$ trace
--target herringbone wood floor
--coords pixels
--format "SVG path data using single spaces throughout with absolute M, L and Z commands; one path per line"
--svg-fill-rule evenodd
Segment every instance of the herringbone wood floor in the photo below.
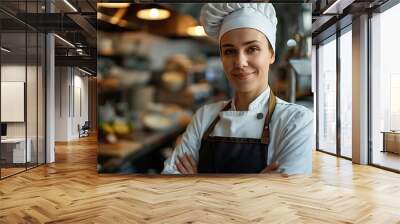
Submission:
M 317 152 L 314 155 L 314 172 L 311 177 L 297 176 L 286 178 L 274 175 L 199 177 L 164 177 L 124 175 L 98 175 L 96 171 L 96 143 L 94 137 L 77 142 L 57 145 L 56 163 L 40 167 L 7 179 L 0 181 L 0 223 L 153 223 L 362 223 L 400 223 L 400 175 L 375 168 L 366 166 L 353 165 L 348 161 Z

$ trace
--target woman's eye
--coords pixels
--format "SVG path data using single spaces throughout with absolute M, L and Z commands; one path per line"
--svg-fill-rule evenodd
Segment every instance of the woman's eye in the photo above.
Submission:
M 249 53 L 253 53 L 259 50 L 258 49 L 257 47 L 251 47 L 249 48 L 248 49 L 248 50 Z
M 224 55 L 230 55 L 234 54 L 234 50 L 232 49 L 227 49 L 225 50 L 224 51 Z

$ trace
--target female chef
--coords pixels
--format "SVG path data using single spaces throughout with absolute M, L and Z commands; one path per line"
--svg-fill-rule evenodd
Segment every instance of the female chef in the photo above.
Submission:
M 302 106 L 286 102 L 274 96 L 268 84 L 268 76 L 269 66 L 275 61 L 275 45 L 277 18 L 272 3 L 210 3 L 203 6 L 200 20 L 208 35 L 218 39 L 222 63 L 227 78 L 230 84 L 236 91 L 232 100 L 218 102 L 201 107 L 195 114 L 182 137 L 182 141 L 177 145 L 171 157 L 166 159 L 163 174 L 228 173 L 247 173 L 278 172 L 284 174 L 310 174 L 312 170 L 312 153 L 313 115 L 311 111 Z

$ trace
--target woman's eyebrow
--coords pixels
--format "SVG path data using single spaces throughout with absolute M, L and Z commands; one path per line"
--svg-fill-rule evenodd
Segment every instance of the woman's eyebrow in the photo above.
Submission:
M 252 44 L 256 42 L 261 42 L 257 40 L 251 40 L 253 41 L 248 41 L 243 43 L 242 45 L 247 45 Z M 234 45 L 232 44 L 224 44 L 220 47 L 224 48 L 222 47 L 234 47 Z
M 243 45 L 247 45 L 252 44 L 256 42 L 260 42 L 257 40 L 251 40 L 253 41 L 248 41 L 244 43 L 243 44 Z
M 222 47 L 234 47 L 234 45 L 232 44 L 224 44 L 220 47 L 224 48 Z

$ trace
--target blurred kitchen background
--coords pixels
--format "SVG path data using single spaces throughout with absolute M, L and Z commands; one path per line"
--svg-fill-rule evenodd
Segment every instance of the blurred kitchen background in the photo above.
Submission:
M 218 43 L 206 36 L 198 20 L 202 4 L 187 3 L 173 4 L 168 3 L 150 4 L 118 3 L 97 3 L 98 36 L 97 40 L 98 54 L 97 75 L 98 81 L 99 128 L 98 171 L 102 173 L 160 173 L 163 168 L 163 162 L 172 152 L 179 137 L 184 131 L 194 112 L 204 104 L 231 98 L 234 93 L 225 77 L 219 56 Z M 311 3 L 295 4 L 274 4 L 278 18 L 276 51 L 276 60 L 270 69 L 269 82 L 272 89 L 278 97 L 289 102 L 303 105 L 313 110 L 313 92 L 311 70 Z

